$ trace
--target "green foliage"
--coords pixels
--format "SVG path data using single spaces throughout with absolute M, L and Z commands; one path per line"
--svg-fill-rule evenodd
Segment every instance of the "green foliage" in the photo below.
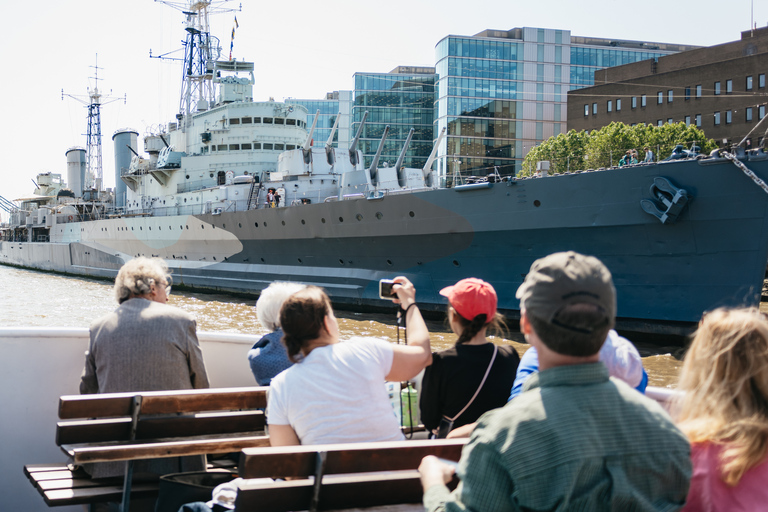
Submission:
M 530 150 L 522 165 L 521 175 L 531 175 L 536 172 L 537 163 L 547 159 L 550 163 L 550 173 L 560 173 L 585 169 L 617 166 L 622 156 L 630 149 L 637 149 L 639 161 L 645 158 L 644 147 L 648 146 L 654 154 L 654 160 L 666 158 L 672 151 L 676 145 L 681 144 L 690 149 L 694 144 L 700 147 L 701 153 L 707 154 L 718 146 L 713 139 L 707 139 L 703 131 L 695 126 L 682 123 L 670 123 L 659 126 L 640 124 L 631 127 L 623 123 L 615 122 L 598 130 L 577 132 L 573 130 L 551 138 Z

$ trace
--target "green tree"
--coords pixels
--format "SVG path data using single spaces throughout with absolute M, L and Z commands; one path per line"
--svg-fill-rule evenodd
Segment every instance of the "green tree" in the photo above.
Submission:
M 536 170 L 538 162 L 546 160 L 550 162 L 550 173 L 560 173 L 570 171 L 617 166 L 627 150 L 636 149 L 640 160 L 645 157 L 644 147 L 648 147 L 654 152 L 654 160 L 664 159 L 679 143 L 689 149 L 694 145 L 698 146 L 703 154 L 707 154 L 718 146 L 713 139 L 707 139 L 702 130 L 694 126 L 683 123 L 670 123 L 659 126 L 644 124 L 629 126 L 623 123 L 614 122 L 600 129 L 589 132 L 572 130 L 551 138 L 530 150 L 523 162 L 521 175 L 532 175 Z

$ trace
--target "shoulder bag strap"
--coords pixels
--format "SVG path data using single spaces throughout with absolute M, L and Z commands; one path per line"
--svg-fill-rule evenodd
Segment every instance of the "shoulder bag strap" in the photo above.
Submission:
M 472 397 L 462 410 L 452 418 L 447 418 L 452 422 L 456 420 L 471 405 L 479 393 L 483 386 L 490 372 L 492 366 L 495 360 L 498 350 L 498 346 L 494 344 L 494 350 L 491 359 L 484 376 L 480 384 Z

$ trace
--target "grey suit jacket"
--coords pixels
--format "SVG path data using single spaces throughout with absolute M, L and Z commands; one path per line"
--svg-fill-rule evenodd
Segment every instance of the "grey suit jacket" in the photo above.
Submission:
M 126 301 L 114 311 L 95 321 L 90 328 L 90 343 L 85 360 L 85 366 L 80 385 L 80 394 L 208 388 L 209 384 L 196 332 L 196 322 L 192 316 L 178 308 L 141 298 L 134 298 Z M 134 471 L 137 479 L 154 478 L 158 475 L 189 471 L 205 470 L 205 459 L 197 456 L 139 461 L 135 462 Z M 84 467 L 95 479 L 123 475 L 125 468 L 125 462 L 88 464 Z
M 90 345 L 86 356 L 85 367 L 80 386 L 80 394 L 207 388 L 209 384 L 196 333 L 196 322 L 192 316 L 178 308 L 141 298 L 134 298 L 126 301 L 114 311 L 95 321 L 90 328 Z

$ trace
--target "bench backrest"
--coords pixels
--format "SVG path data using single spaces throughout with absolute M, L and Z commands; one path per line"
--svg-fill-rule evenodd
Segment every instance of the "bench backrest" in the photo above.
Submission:
M 393 442 L 259 448 L 245 449 L 240 456 L 239 473 L 244 478 L 289 478 L 293 480 L 273 482 L 246 482 L 240 488 L 236 502 L 236 512 L 295 510 L 311 509 L 313 502 L 317 510 L 322 510 L 413 503 L 419 503 L 423 495 L 417 468 L 423 456 L 432 455 L 449 460 L 458 461 L 467 439 L 450 440 L 425 440 Z M 307 479 L 314 476 L 314 482 Z
M 63 421 L 57 422 L 56 441 L 78 463 L 211 453 L 223 453 L 240 450 L 245 446 L 259 446 L 269 443 L 264 435 L 265 421 L 263 410 L 266 406 L 267 387 L 250 387 L 246 388 L 225 388 L 205 390 L 193 390 L 61 396 L 59 404 L 59 416 Z M 215 443 L 210 438 L 225 438 L 231 441 L 210 452 L 206 451 Z M 264 442 L 244 442 L 255 436 L 264 437 Z M 198 438 L 196 443 L 178 443 L 179 439 Z M 126 446 L 133 441 L 140 441 L 144 444 Z M 91 446 L 95 443 L 106 443 L 106 446 Z M 158 443 L 146 443 L 156 439 Z

